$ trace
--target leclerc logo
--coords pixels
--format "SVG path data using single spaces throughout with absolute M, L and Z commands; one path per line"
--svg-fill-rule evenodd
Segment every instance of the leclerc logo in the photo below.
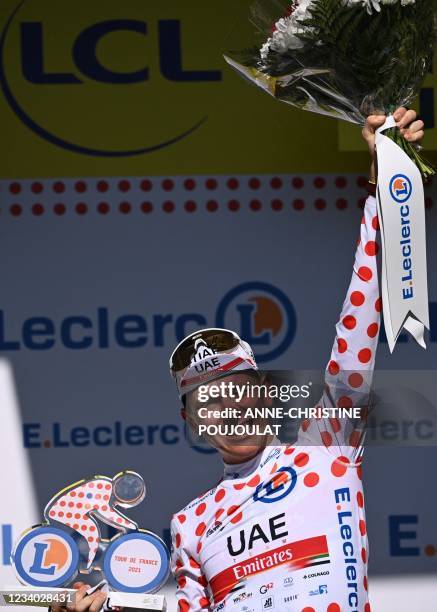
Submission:
M 293 306 L 286 294 L 273 285 L 261 282 L 252 282 L 239 285 L 230 290 L 219 302 L 215 315 L 210 316 L 197 312 L 174 314 L 166 312 L 145 315 L 137 313 L 117 314 L 107 307 L 99 306 L 89 312 L 71 314 L 57 319 L 41 314 L 18 321 L 6 311 L 0 309 L 0 352 L 12 352 L 25 349 L 33 351 L 45 351 L 61 347 L 68 350 L 111 349 L 140 349 L 154 347 L 173 347 L 189 333 L 197 329 L 215 326 L 232 328 L 252 345 L 258 364 L 277 358 L 289 348 L 296 332 L 296 318 Z
M 395 174 L 391 179 L 389 186 L 390 194 L 393 199 L 398 203 L 404 203 L 410 199 L 412 192 L 412 184 L 410 179 L 406 176 L 402 174 Z
M 226 294 L 218 307 L 216 321 L 218 327 L 240 330 L 240 336 L 252 346 L 258 363 L 270 361 L 280 356 L 289 348 L 296 332 L 296 318 L 293 306 L 286 294 L 273 285 L 262 282 L 249 282 L 237 286 Z
M 124 0 L 121 11 L 119 0 L 78 0 L 55 3 L 51 0 L 24 0 L 18 3 L 7 21 L 0 38 L 0 83 L 5 99 L 13 111 L 26 126 L 40 137 L 54 145 L 80 154 L 108 157 L 123 157 L 149 153 L 167 147 L 188 137 L 206 121 L 205 109 L 209 99 L 217 96 L 215 85 L 223 79 L 221 71 L 205 67 L 205 40 L 195 34 L 196 21 L 193 9 L 183 2 L 166 4 L 165 18 L 159 18 L 163 14 L 161 3 L 138 0 Z M 198 69 L 190 57 L 203 55 L 202 67 Z M 44 104 L 31 104 L 35 100 L 44 99 Z M 205 84 L 212 84 L 212 89 L 205 90 Z
M 34 529 L 20 539 L 13 553 L 15 569 L 23 583 L 33 586 L 43 586 L 52 587 L 63 586 L 76 572 L 79 560 L 79 554 L 77 546 L 70 535 L 58 528 L 41 526 L 40 528 Z

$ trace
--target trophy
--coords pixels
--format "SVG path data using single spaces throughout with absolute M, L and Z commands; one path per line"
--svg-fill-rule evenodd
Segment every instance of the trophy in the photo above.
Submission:
M 22 588 L 11 587 L 0 592 L 0 606 L 2 597 L 6 604 L 48 606 L 73 601 L 75 591 L 71 587 L 77 580 L 92 585 L 87 594 L 100 588 L 107 593 L 106 611 L 116 606 L 149 610 L 166 610 L 165 597 L 156 594 L 169 577 L 170 557 L 168 549 L 162 539 L 152 532 L 142 529 L 118 509 L 136 506 L 144 500 L 146 492 L 144 480 L 139 474 L 131 471 L 124 471 L 111 478 L 104 476 L 96 476 L 77 482 L 62 490 L 49 501 L 44 512 L 44 522 L 25 531 L 17 541 L 11 555 L 11 562 Z M 110 537 L 103 538 L 101 522 L 106 524 L 112 533 Z

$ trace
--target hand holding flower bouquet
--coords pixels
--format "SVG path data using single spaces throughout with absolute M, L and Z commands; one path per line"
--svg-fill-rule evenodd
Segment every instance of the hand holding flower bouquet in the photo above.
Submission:
M 378 170 L 377 201 L 382 243 L 382 289 L 384 320 L 389 347 L 392 352 L 402 329 L 406 329 L 425 348 L 424 331 L 429 325 L 423 180 L 434 174 L 434 168 L 420 156 L 416 144 L 404 138 L 392 114 L 397 108 L 409 105 L 416 95 L 431 64 L 436 33 L 436 0 L 291 0 L 259 0 L 252 7 L 252 17 L 261 35 L 261 40 L 251 48 L 227 54 L 226 60 L 243 75 L 275 97 L 295 107 L 364 125 L 369 115 L 388 115 L 387 120 L 376 132 L 375 140 Z
M 251 7 L 252 19 L 261 35 L 260 44 L 241 51 L 227 53 L 226 60 L 237 70 L 278 99 L 299 108 L 364 125 L 367 116 L 377 114 L 389 115 L 399 106 L 408 106 L 416 95 L 431 64 L 436 31 L 436 0 L 295 0 L 291 3 L 284 0 L 260 0 Z M 384 133 L 403 149 L 419 168 L 424 179 L 434 174 L 433 167 L 420 156 L 415 146 L 404 139 L 396 128 L 391 128 Z

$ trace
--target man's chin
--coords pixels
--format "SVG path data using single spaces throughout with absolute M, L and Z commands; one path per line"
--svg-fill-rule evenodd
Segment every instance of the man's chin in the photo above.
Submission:
M 249 436 L 245 437 L 239 436 L 231 437 L 229 436 L 224 439 L 216 440 L 214 445 L 217 449 L 224 457 L 227 463 L 231 457 L 234 463 L 241 463 L 252 458 L 264 449 L 269 442 L 271 436 Z

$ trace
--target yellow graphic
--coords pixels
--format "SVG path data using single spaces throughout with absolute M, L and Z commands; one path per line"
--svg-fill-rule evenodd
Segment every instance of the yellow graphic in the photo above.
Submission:
M 0 160 L 0 178 L 213 174 L 222 173 L 322 172 L 364 171 L 367 158 L 359 146 L 359 127 L 339 126 L 335 120 L 292 109 L 246 83 L 224 62 L 222 54 L 232 46 L 244 44 L 252 27 L 248 20 L 250 0 L 203 3 L 194 0 L 158 2 L 139 0 L 65 0 L 57 4 L 50 0 L 3 0 L 0 9 L 0 115 L 3 145 Z M 435 77 L 429 77 L 428 87 L 433 87 Z

